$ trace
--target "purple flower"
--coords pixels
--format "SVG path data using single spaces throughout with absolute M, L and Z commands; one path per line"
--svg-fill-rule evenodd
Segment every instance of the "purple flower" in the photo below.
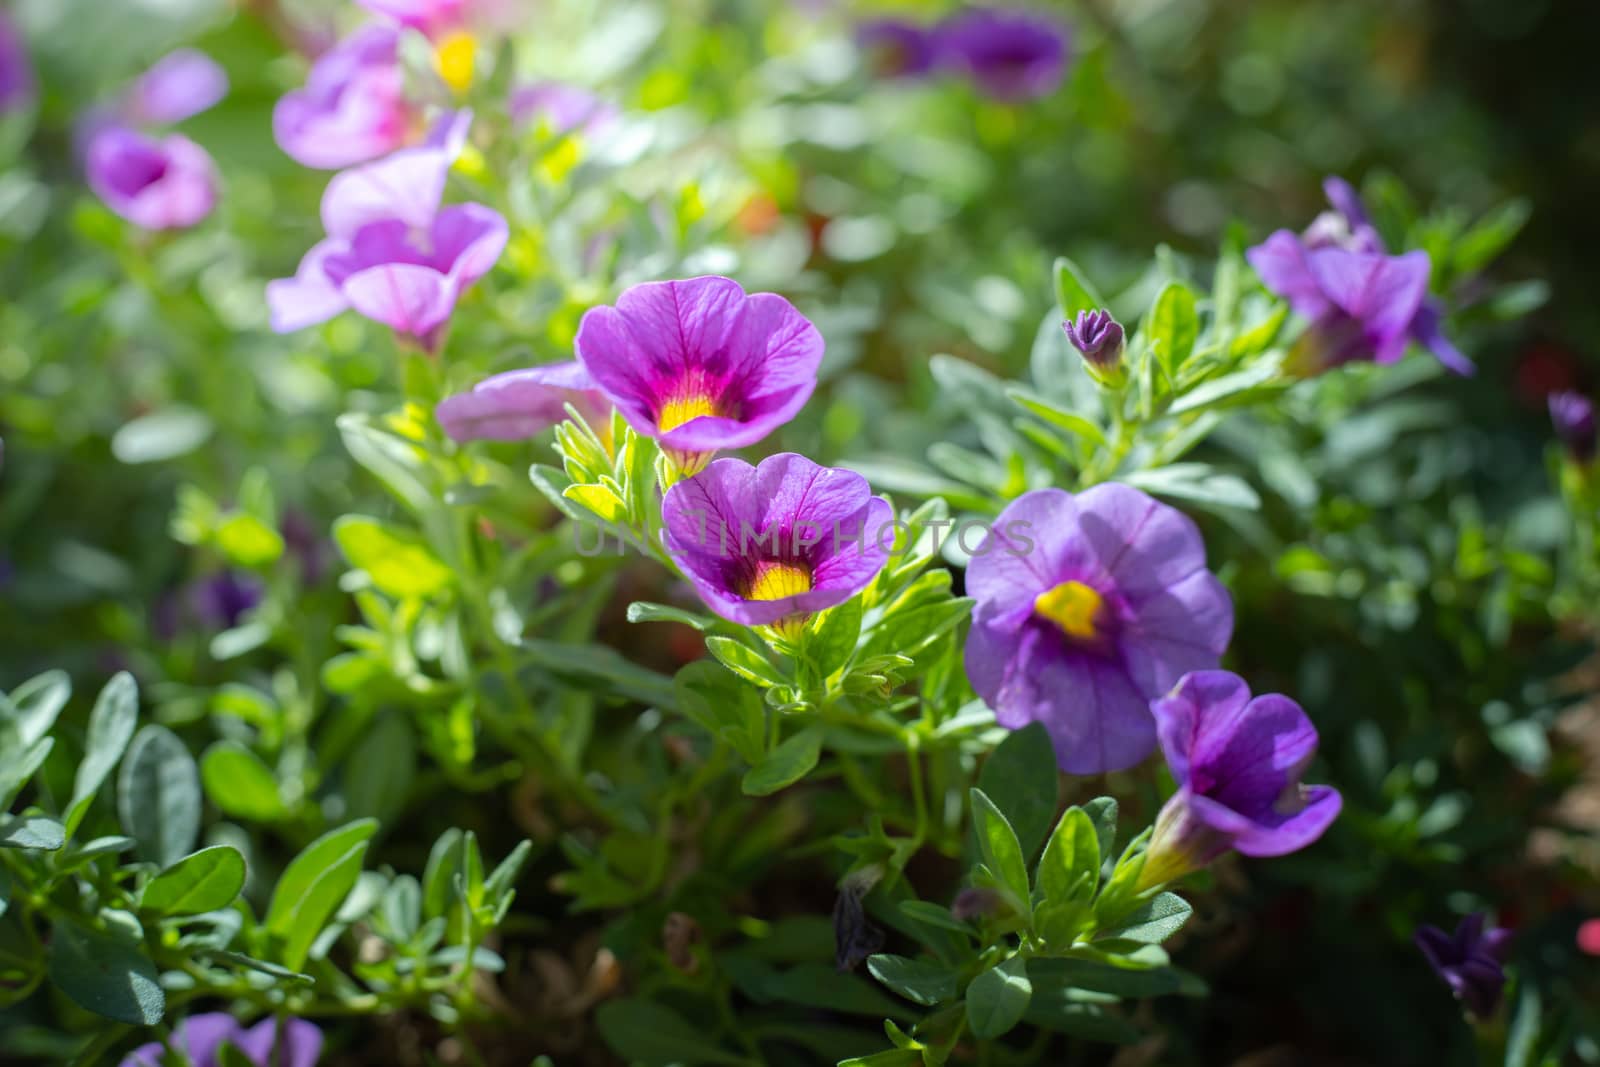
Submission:
M 166 641 L 175 640 L 181 633 L 192 631 L 210 634 L 237 627 L 263 599 L 264 588 L 260 580 L 248 572 L 225 570 L 212 575 L 196 578 L 161 596 L 152 613 L 152 629 L 157 636 Z
M 683 280 L 639 284 L 622 293 L 615 306 L 592 307 L 582 318 L 575 342 L 578 358 L 636 432 L 657 439 L 686 475 L 701 469 L 716 450 L 752 445 L 793 418 L 813 393 L 823 352 L 822 335 L 786 299 L 771 293 L 746 294 L 737 283 L 725 277 L 709 276 Z
M 23 38 L 5 9 L 0 7 L 0 114 L 28 106 L 34 100 L 36 93 L 35 75 Z
M 1058 89 L 1066 70 L 1068 35 L 1066 28 L 1052 18 L 1022 10 L 975 8 L 953 16 L 940 26 L 936 35 L 942 63 L 969 75 L 983 92 L 996 99 L 1015 102 L 1043 97 Z
M 204 54 L 192 49 L 182 49 L 169 54 L 155 64 L 132 85 L 124 105 L 126 117 L 130 123 L 160 125 L 177 123 L 208 110 L 226 96 L 229 85 L 227 75 L 220 66 Z
M 1204 866 L 1231 848 L 1252 857 L 1281 856 L 1315 843 L 1340 812 L 1343 798 L 1330 786 L 1302 786 L 1299 776 L 1316 751 L 1318 732 L 1298 704 L 1283 695 L 1269 694 L 1253 698 L 1244 680 L 1227 671 L 1205 670 L 1187 674 L 1172 692 L 1152 703 L 1160 743 L 1178 788 L 1159 813 L 1140 882 L 1142 886 L 1159 885 Z
M 1482 912 L 1468 915 L 1459 922 L 1452 936 L 1435 927 L 1425 924 L 1415 931 L 1414 942 L 1435 971 L 1448 985 L 1472 1015 L 1481 1019 L 1491 1016 L 1497 1007 L 1505 980 L 1503 966 L 1513 934 L 1505 929 L 1486 930 L 1486 917 Z
M 182 229 L 197 224 L 210 214 L 216 204 L 218 179 L 212 158 L 200 147 L 182 135 L 172 134 L 157 140 L 123 126 L 113 125 L 100 127 L 87 142 L 86 167 L 89 186 L 114 212 L 131 222 L 148 230 Z
M 916 77 L 929 74 L 935 69 L 939 57 L 936 32 L 918 23 L 903 19 L 886 17 L 865 21 L 856 28 L 857 45 L 866 55 L 873 72 L 883 77 Z
M 220 1050 L 224 1042 L 233 1045 L 256 1067 L 315 1067 L 322 1050 L 323 1036 L 313 1023 L 294 1018 L 284 1019 L 280 1036 L 277 1020 L 269 1017 L 246 1029 L 226 1013 L 206 1013 L 188 1017 L 174 1029 L 169 1047 L 182 1052 L 192 1067 L 218 1067 Z M 157 1041 L 136 1048 L 121 1061 L 120 1067 L 160 1067 L 166 1060 L 168 1046 Z
M 460 27 L 466 22 L 471 0 L 356 0 L 359 5 L 374 13 L 388 18 L 406 27 L 418 30 L 430 36 Z
M 1596 457 L 1597 436 L 1594 404 L 1589 398 L 1573 390 L 1551 393 L 1548 399 L 1550 415 L 1557 436 L 1566 447 L 1570 455 L 1579 463 L 1588 463 Z
M 1096 380 L 1108 385 L 1118 384 L 1123 376 L 1124 329 L 1107 310 L 1080 310 L 1076 320 L 1063 322 L 1063 328 L 1070 342 L 1083 356 L 1086 366 Z
M 1048 727 L 1061 769 L 1082 775 L 1122 769 L 1142 761 L 1156 745 L 1156 731 L 1149 704 L 1189 671 L 1214 667 L 1232 634 L 1233 610 L 1227 591 L 1206 568 L 1204 544 L 1194 523 L 1180 512 L 1127 485 L 1106 482 L 1074 496 L 1060 489 L 1035 490 L 1016 499 L 1002 511 L 968 566 L 965 588 L 977 600 L 964 661 L 970 682 L 1006 728 L 1017 729 L 1037 720 Z
M 479 383 L 472 390 L 445 398 L 436 408 L 436 418 L 447 435 L 457 442 L 480 440 L 517 441 L 531 438 L 567 418 L 565 405 L 572 404 L 597 433 L 605 433 L 611 406 L 579 362 L 569 362 L 528 368 L 495 375 Z
M 560 135 L 576 132 L 591 136 L 599 135 L 615 124 L 620 114 L 619 109 L 587 90 L 578 86 L 556 81 L 544 81 L 517 88 L 510 96 L 508 106 L 512 121 L 521 127 L 543 122 L 553 134 Z
M 492 268 L 509 238 L 505 219 L 487 206 L 470 203 L 439 207 L 449 169 L 463 147 L 472 115 L 465 111 L 442 120 L 427 143 L 335 176 L 325 192 L 321 209 L 328 237 L 307 252 L 293 278 L 270 282 L 266 292 L 274 331 L 284 333 L 322 322 L 349 308 L 415 339 L 428 351 L 436 350 L 441 333 L 462 293 Z
M 670 487 L 661 504 L 666 548 L 709 608 L 722 617 L 746 626 L 775 625 L 790 631 L 811 614 L 844 603 L 870 584 L 889 558 L 884 529 L 891 528 L 892 512 L 886 500 L 872 496 L 867 480 L 852 471 L 822 467 L 795 453 L 771 455 L 755 467 L 733 458 L 718 459 L 698 475 Z
M 1462 375 L 1473 374 L 1474 365 L 1441 334 L 1441 308 L 1426 295 L 1431 264 L 1427 253 L 1418 250 L 1397 256 L 1388 255 L 1355 190 L 1342 180 L 1331 176 L 1323 186 L 1336 211 L 1320 214 L 1303 236 L 1281 229 L 1246 254 L 1265 285 L 1312 324 L 1299 345 L 1299 357 L 1314 371 L 1353 361 L 1396 362 L 1412 340 L 1428 349 L 1448 368 Z
M 315 61 L 304 88 L 286 94 L 273 109 L 274 137 L 284 152 L 306 167 L 335 169 L 375 159 L 403 146 L 411 137 L 416 113 L 404 98 L 404 76 L 398 60 L 398 32 L 392 27 L 371 24 L 354 32 Z

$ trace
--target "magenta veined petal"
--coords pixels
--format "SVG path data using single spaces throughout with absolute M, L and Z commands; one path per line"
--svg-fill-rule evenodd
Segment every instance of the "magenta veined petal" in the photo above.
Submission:
M 436 408 L 436 419 L 449 437 L 458 442 L 477 440 L 518 441 L 532 438 L 567 418 L 566 405 L 571 404 L 597 432 L 603 432 L 610 406 L 581 365 L 575 362 L 525 368 L 492 376 L 468 391 L 445 398 Z
M 404 99 L 404 76 L 398 60 L 398 32 L 392 27 L 371 24 L 357 30 L 315 61 L 304 87 L 284 95 L 274 109 L 273 128 L 276 141 L 289 157 L 306 166 L 330 170 L 370 161 L 402 147 L 410 140 L 415 109 Z
M 341 253 L 346 247 L 343 242 L 323 240 L 306 253 L 293 277 L 271 281 L 267 286 L 267 301 L 269 306 L 271 327 L 277 333 L 293 332 L 331 319 L 349 307 L 349 302 L 327 274 L 326 263 L 329 256 Z
M 461 111 L 440 119 L 426 143 L 398 151 L 383 159 L 339 173 L 329 183 L 320 206 L 325 229 L 330 236 L 348 238 L 367 223 L 397 219 L 419 230 L 430 227 L 439 210 L 450 168 L 463 150 L 472 119 L 471 111 Z

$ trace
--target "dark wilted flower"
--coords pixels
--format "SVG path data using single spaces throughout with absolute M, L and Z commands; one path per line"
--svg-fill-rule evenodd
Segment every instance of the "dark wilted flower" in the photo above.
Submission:
M 840 886 L 833 912 L 833 920 L 836 948 L 836 967 L 841 973 L 851 971 L 882 948 L 886 938 L 884 932 L 868 920 L 863 903 L 865 897 L 882 877 L 882 871 L 876 867 L 868 867 L 848 875 Z
M 1233 630 L 1233 607 L 1227 591 L 1206 567 L 1205 548 L 1197 526 L 1181 512 L 1128 485 L 1107 482 L 1075 495 L 1056 489 L 1035 490 L 1019 497 L 1003 510 L 967 567 L 967 592 L 977 600 L 963 658 L 969 679 L 1002 726 L 1017 730 L 1036 720 L 1048 728 L 1062 770 L 1089 775 L 1131 767 L 1149 755 L 1157 740 L 1149 702 L 1167 692 L 1186 672 L 1216 666 Z
M 190 1016 L 175 1027 L 169 1043 L 153 1042 L 136 1048 L 121 1061 L 120 1067 L 159 1067 L 173 1061 L 168 1049 L 180 1053 L 190 1067 L 217 1067 L 221 1063 L 220 1052 L 225 1043 L 234 1046 L 254 1067 L 314 1067 L 321 1055 L 323 1036 L 315 1024 L 296 1018 L 284 1019 L 280 1033 L 278 1019 L 269 1017 L 246 1029 L 227 1013 L 216 1012 Z
M 1254 857 L 1281 856 L 1314 843 L 1340 813 L 1343 799 L 1334 788 L 1301 784 L 1300 775 L 1313 756 L 1319 739 L 1316 729 L 1297 703 L 1277 693 L 1253 697 L 1244 679 L 1224 670 L 1207 670 L 1187 674 L 1170 694 L 1152 703 L 1160 743 L 1179 789 L 1161 809 L 1146 856 L 1140 884 L 1157 886 L 1203 867 L 1229 849 Z
M 1499 1002 L 1505 980 L 1503 967 L 1512 936 L 1511 930 L 1486 928 L 1486 916 L 1480 912 L 1469 915 L 1460 920 L 1452 936 L 1431 925 L 1419 926 L 1414 935 L 1414 942 L 1435 971 L 1472 1015 L 1481 1019 L 1493 1014 Z
M 1070 342 L 1082 355 L 1089 373 L 1102 384 L 1114 387 L 1125 381 L 1125 368 L 1123 358 L 1125 343 L 1124 329 L 1107 310 L 1080 310 L 1075 322 L 1070 320 L 1063 322 L 1063 328 Z
M 1573 459 L 1580 463 L 1588 463 L 1596 457 L 1597 435 L 1594 403 L 1588 398 L 1574 389 L 1551 394 L 1548 401 L 1551 419 L 1558 439 L 1565 445 Z

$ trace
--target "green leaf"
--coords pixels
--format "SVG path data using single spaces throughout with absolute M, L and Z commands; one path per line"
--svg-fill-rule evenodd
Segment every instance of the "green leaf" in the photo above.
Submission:
M 1049 831 L 1057 807 L 1059 774 L 1055 750 L 1043 723 L 1033 723 L 1022 729 L 1010 732 L 984 763 L 977 785 L 1006 818 L 1016 834 L 1024 861 L 1036 854 Z
M 1025 410 L 1055 427 L 1098 447 L 1107 447 L 1107 442 L 1101 427 L 1086 417 L 1043 398 L 1021 387 L 1007 388 L 1007 396 Z
M 404 714 L 392 711 L 381 714 L 368 729 L 362 742 L 343 763 L 343 791 L 349 816 L 354 818 L 373 817 L 384 825 L 401 813 L 407 800 L 417 764 L 416 742 L 410 725 Z
M 712 659 L 702 659 L 691 662 L 680 669 L 674 680 L 678 707 L 683 713 L 713 736 L 729 744 L 747 763 L 755 764 L 765 756 L 765 714 L 759 693 Z
M 723 665 L 741 677 L 763 687 L 770 687 L 785 684 L 785 680 L 773 665 L 762 655 L 736 639 L 723 636 L 713 636 L 706 639 L 707 648 Z
M 1155 348 L 1156 356 L 1170 379 L 1191 355 L 1200 331 L 1194 292 L 1181 282 L 1170 282 L 1159 292 L 1145 325 L 1146 338 Z
M 1162 892 L 1128 916 L 1121 927 L 1102 931 L 1103 937 L 1154 944 L 1159 944 L 1177 932 L 1187 921 L 1194 911 L 1186 900 L 1172 892 Z
M 845 603 L 824 611 L 813 623 L 805 642 L 805 653 L 819 674 L 826 677 L 846 665 L 855 649 L 860 635 L 865 609 L 863 596 L 856 596 Z
M 1080 991 L 1047 989 L 1035 984 L 1025 1021 L 1044 1028 L 1088 1041 L 1121 1045 L 1132 1044 L 1142 1036 L 1139 1029 L 1121 1016 L 1112 1014 L 1099 1004 L 1082 1002 Z
M 206 950 L 206 955 L 213 959 L 260 972 L 282 981 L 313 984 L 315 980 L 312 976 L 294 971 L 273 963 L 226 950 Z
M 140 416 L 121 426 L 111 437 L 111 452 L 116 459 L 125 464 L 138 464 L 165 461 L 190 453 L 201 446 L 211 436 L 213 425 L 211 418 L 203 412 L 173 405 L 166 410 Z
M 1165 467 L 1129 473 L 1121 480 L 1154 494 L 1212 506 L 1255 510 L 1260 507 L 1260 498 L 1254 488 L 1237 476 L 1218 472 L 1207 463 L 1178 463 Z
M 643 601 L 635 601 L 630 604 L 627 610 L 627 620 L 631 623 L 656 622 L 667 622 L 683 624 L 702 632 L 708 631 L 716 625 L 716 620 L 700 614 L 665 605 Z
M 1019 1023 L 1028 1007 L 1032 992 L 1032 987 L 1022 959 L 1014 957 L 978 975 L 967 989 L 966 1010 L 968 1022 L 975 1037 L 987 1040 L 1003 1036 Z
M 16 744 L 31 746 L 49 733 L 70 696 L 71 684 L 69 676 L 61 670 L 52 670 L 29 679 L 18 686 L 10 694 L 0 695 L 0 737 L 7 725 L 14 727 Z
M 601 1036 L 614 1052 L 627 1061 L 647 1067 L 669 1067 L 676 1064 L 746 1064 L 746 1059 L 709 1043 L 704 1029 L 691 1024 L 667 1008 L 647 1000 L 629 997 L 607 1001 L 596 1010 L 595 1017 Z
M 1137 906 L 1138 883 L 1146 860 L 1145 848 L 1152 832 L 1147 829 L 1125 847 L 1112 874 L 1095 903 L 1095 915 L 1101 928 L 1116 928 Z
M 374 416 L 363 413 L 348 413 L 337 417 L 336 424 L 346 449 L 356 461 L 383 482 L 393 495 L 414 512 L 423 513 L 437 507 L 438 495 L 434 490 L 426 465 L 426 454 L 413 443 L 389 431 L 373 425 Z
M 138 855 L 163 867 L 172 865 L 192 850 L 199 831 L 202 801 L 196 763 L 183 742 L 167 728 L 154 724 L 143 727 L 134 737 L 119 772 L 117 807 L 123 831 L 139 842 Z
M 933 1006 L 957 996 L 959 976 L 957 972 L 933 962 L 886 954 L 870 956 L 867 962 L 870 973 L 892 991 L 916 1003 L 926 1006 Z
M 925 1062 L 922 1052 L 912 1049 L 891 1049 L 864 1056 L 854 1057 L 839 1061 L 836 1067 L 921 1067 Z
M 245 883 L 246 867 L 243 856 L 230 846 L 213 846 L 191 854 L 163 871 L 147 884 L 140 899 L 140 908 L 166 915 L 191 915 L 226 908 L 237 898 Z
M 973 788 L 970 793 L 971 806 L 981 854 L 987 867 L 1001 882 L 1000 888 L 1007 893 L 1014 908 L 1025 915 L 1029 912 L 1029 887 L 1024 858 L 1016 834 L 1004 815 L 981 789 Z
M 1077 265 L 1068 257 L 1060 257 L 1055 260 L 1053 273 L 1058 306 L 1063 317 L 1067 319 L 1075 319 L 1079 311 L 1105 308 L 1105 302 Z
M 239 742 L 226 740 L 215 743 L 206 750 L 200 761 L 200 773 L 206 794 L 221 811 L 230 816 L 258 822 L 267 822 L 283 817 L 285 811 L 274 772 L 251 750 Z
M 1109 958 L 1084 958 L 1075 956 L 1031 959 L 1027 966 L 1027 972 L 1036 989 L 1059 988 L 1085 990 L 1122 997 L 1139 998 L 1180 993 L 1196 995 L 1205 987 L 1192 976 L 1169 966 L 1140 966 L 1137 960 L 1113 960 Z
M 296 920 L 296 911 L 323 875 L 340 864 L 349 853 L 358 846 L 364 846 L 378 828 L 377 820 L 364 819 L 341 826 L 324 834 L 306 846 L 284 870 L 275 888 L 263 924 L 268 931 L 280 935 L 287 935 Z M 349 882 L 352 886 L 355 879 L 352 874 Z
M 745 795 L 758 796 L 770 795 L 799 781 L 816 766 L 820 758 L 822 731 L 814 726 L 800 731 L 777 746 L 745 774 L 740 785 Z
M 1099 857 L 1108 857 L 1113 854 L 1117 835 L 1118 813 L 1118 803 L 1113 797 L 1103 796 L 1091 800 L 1081 806 L 1095 828 Z
M 443 832 L 432 846 L 422 879 L 423 897 L 423 914 L 429 918 L 444 916 L 452 901 L 452 882 L 459 865 L 460 845 L 463 835 L 459 829 L 452 827 Z
M 1211 379 L 1179 395 L 1167 409 L 1168 415 L 1177 415 L 1248 398 L 1245 394 L 1275 379 L 1280 371 L 1277 361 L 1269 358 L 1238 371 Z
M 45 851 L 55 851 L 61 849 L 66 841 L 64 827 L 53 819 L 40 816 L 9 817 L 0 821 L 0 847 Z
M 356 884 L 360 876 L 367 845 L 367 841 L 361 841 L 323 868 L 296 901 L 282 938 L 281 959 L 286 967 L 296 971 L 303 966 L 312 946 Z M 278 899 L 278 892 L 274 893 L 274 905 Z
M 49 974 L 52 981 L 77 1004 L 91 1012 L 131 1026 L 154 1026 L 161 1021 L 166 1006 L 156 967 L 133 939 L 89 928 L 69 920 L 59 920 L 53 925 L 49 955 Z
M 600 645 L 584 645 L 555 641 L 524 639 L 516 647 L 531 661 L 554 676 L 582 688 L 604 693 L 618 695 L 665 710 L 675 710 L 676 698 L 671 679 L 655 671 L 639 666 L 611 648 Z
M 489 903 L 497 903 L 514 889 L 516 883 L 533 852 L 533 842 L 525 839 L 518 844 L 513 850 L 487 877 L 484 882 L 484 896 Z
M 253 515 L 242 512 L 236 512 L 223 519 L 213 533 L 217 548 L 236 566 L 251 568 L 264 567 L 278 560 L 284 552 L 285 543 L 281 534 Z
M 454 574 L 414 532 L 372 518 L 356 515 L 347 515 L 339 518 L 333 525 L 333 537 L 350 565 L 364 571 L 378 590 L 397 598 L 426 598 L 454 584 Z
M 0 812 L 8 809 L 12 802 L 42 765 L 53 748 L 54 738 L 44 737 L 21 751 L 11 750 L 0 756 Z
M 1095 827 L 1087 814 L 1077 806 L 1065 812 L 1055 828 L 1038 866 L 1036 883 L 1042 901 L 1036 912 L 1036 925 L 1041 936 L 1052 945 L 1062 947 L 1070 945 L 1090 913 L 1089 904 L 1098 886 L 1100 857 Z
M 94 797 L 125 752 L 136 727 L 138 712 L 137 684 L 130 673 L 120 672 L 111 678 L 98 695 L 89 720 L 84 756 L 75 774 L 73 796 L 65 819 L 68 835 L 76 832 Z

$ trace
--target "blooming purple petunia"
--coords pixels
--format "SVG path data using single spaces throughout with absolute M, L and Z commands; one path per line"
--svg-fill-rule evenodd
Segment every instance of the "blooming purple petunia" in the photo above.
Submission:
M 1252 695 L 1244 679 L 1224 670 L 1203 670 L 1186 675 L 1170 693 L 1151 704 L 1162 749 L 1179 788 L 1159 813 L 1141 877 L 1141 885 L 1159 885 L 1204 866 L 1229 849 L 1254 857 L 1280 856 L 1308 846 L 1319 838 L 1341 811 L 1342 796 L 1330 786 L 1302 786 L 1300 776 L 1319 743 L 1316 729 L 1299 705 L 1281 694 Z
M 846 602 L 870 584 L 888 560 L 893 517 L 889 503 L 872 495 L 866 479 L 849 470 L 821 467 L 803 456 L 784 452 L 767 458 L 756 467 L 730 457 L 714 461 L 702 472 L 669 488 L 661 504 L 666 548 L 709 608 L 722 617 L 746 626 L 775 625 L 788 630 L 809 615 Z
M 469 391 L 448 397 L 436 407 L 436 418 L 447 435 L 457 442 L 480 440 L 515 441 L 529 439 L 567 418 L 565 406 L 570 403 L 597 432 L 605 432 L 611 406 L 579 362 L 569 362 L 533 367 L 499 374 L 484 380 Z
M 1595 406 L 1589 398 L 1574 390 L 1551 393 L 1548 399 L 1551 420 L 1558 439 L 1565 445 L 1570 455 L 1579 463 L 1588 463 L 1597 456 L 1597 432 Z
M 321 1031 L 312 1023 L 296 1018 L 284 1019 L 280 1033 L 278 1021 L 269 1017 L 246 1029 L 228 1014 L 217 1012 L 190 1016 L 174 1028 L 169 1047 L 182 1052 L 191 1067 L 217 1067 L 223 1043 L 234 1045 L 255 1067 L 314 1067 L 320 1057 L 323 1043 Z M 121 1062 L 120 1067 L 159 1067 L 168 1061 L 168 1046 L 157 1041 L 135 1048 Z
M 1266 287 L 1288 301 L 1294 311 L 1312 323 L 1300 344 L 1300 356 L 1313 372 L 1352 361 L 1396 362 L 1412 340 L 1428 349 L 1449 369 L 1463 375 L 1474 373 L 1473 364 L 1441 334 L 1441 308 L 1427 296 L 1431 259 L 1422 251 L 1388 255 L 1355 190 L 1340 178 L 1329 177 L 1323 186 L 1335 210 L 1318 216 L 1302 236 L 1282 229 L 1245 253 Z
M 558 81 L 542 81 L 520 87 L 513 91 L 508 101 L 508 108 L 514 123 L 524 127 L 542 122 L 552 134 L 561 135 L 576 132 L 591 136 L 602 134 L 615 124 L 620 114 L 619 109 L 582 87 Z
M 436 40 L 454 33 L 462 33 L 474 29 L 501 30 L 513 27 L 527 17 L 529 6 L 528 0 L 356 0 L 359 5 L 404 27 L 416 30 Z
M 1060 489 L 1035 490 L 1016 499 L 1002 511 L 967 567 L 966 589 L 977 600 L 964 661 L 970 682 L 1005 727 L 1016 729 L 1038 720 L 1048 727 L 1061 769 L 1082 775 L 1126 768 L 1144 759 L 1156 745 L 1155 726 L 1148 704 L 1188 672 L 1215 666 L 1233 631 L 1233 608 L 1226 590 L 1206 567 L 1204 545 L 1195 524 L 1180 512 L 1127 485 L 1106 482 L 1074 496 Z
M 328 236 L 305 254 L 294 277 L 270 282 L 266 291 L 273 330 L 286 333 L 325 321 L 348 308 L 415 339 L 425 349 L 433 352 L 461 294 L 494 266 L 509 237 L 505 218 L 486 206 L 470 203 L 439 207 L 449 169 L 463 148 L 472 115 L 462 112 L 443 119 L 426 143 L 335 176 L 324 193 L 321 212 Z
M 335 169 L 372 160 L 402 147 L 412 138 L 416 114 L 404 95 L 404 76 L 398 58 L 399 32 L 391 26 L 369 25 L 357 30 L 315 61 L 304 88 L 288 93 L 278 101 L 273 114 L 273 135 L 283 151 L 302 165 L 322 169 Z
M 1023 10 L 976 8 L 954 15 L 939 26 L 936 35 L 939 63 L 967 74 L 984 93 L 999 100 L 1014 102 L 1044 97 L 1059 88 L 1065 73 L 1068 57 L 1068 30 L 1053 18 Z
M 1505 979 L 1503 966 L 1513 934 L 1507 929 L 1486 929 L 1486 916 L 1482 913 L 1474 913 L 1462 918 L 1452 936 L 1431 925 L 1423 925 L 1415 931 L 1414 942 L 1435 971 L 1448 985 L 1471 1014 L 1480 1019 L 1493 1014 L 1499 1002 Z
M 940 60 L 936 32 L 927 26 L 902 18 L 882 17 L 864 21 L 858 25 L 855 36 L 858 47 L 866 56 L 872 72 L 883 77 L 919 77 L 932 73 Z
M 210 214 L 217 201 L 218 176 L 212 158 L 199 146 L 182 135 L 173 134 L 157 139 L 121 125 L 105 125 L 94 132 L 88 139 L 85 164 L 89 186 L 109 208 L 132 223 L 149 230 L 181 229 L 197 224 Z
M 222 100 L 228 90 L 228 76 L 217 63 L 201 52 L 191 49 L 181 49 L 165 56 L 133 83 L 124 102 L 124 111 L 129 123 L 158 125 L 177 123 L 207 110 Z
M 747 294 L 737 283 L 725 277 L 708 276 L 684 280 L 642 283 L 625 291 L 614 306 L 594 307 L 584 314 L 575 340 L 578 359 L 635 430 L 658 441 L 686 475 L 701 469 L 716 450 L 753 444 L 793 418 L 814 392 L 824 344 L 819 331 L 785 299 L 772 293 Z
M 0 7 L 0 114 L 27 106 L 33 102 L 37 89 L 32 65 L 22 37 L 6 9 Z

